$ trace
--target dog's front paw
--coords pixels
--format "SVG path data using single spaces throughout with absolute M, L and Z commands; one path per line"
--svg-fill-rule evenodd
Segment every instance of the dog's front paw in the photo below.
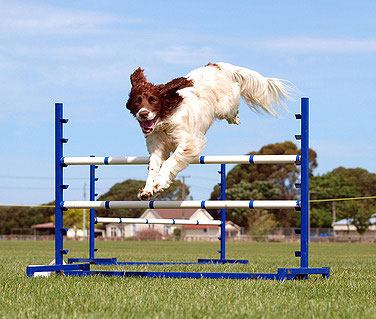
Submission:
M 162 187 L 161 184 L 156 184 L 153 189 L 154 193 L 154 194 L 158 194 L 163 192 L 166 188 L 167 187 Z
M 164 191 L 169 188 L 170 185 L 172 181 L 170 180 L 166 180 L 168 181 L 160 181 L 156 182 L 153 188 L 153 193 L 156 194 L 162 193 Z
M 137 196 L 139 200 L 150 200 L 152 198 L 153 194 L 152 192 L 144 189 L 140 189 Z

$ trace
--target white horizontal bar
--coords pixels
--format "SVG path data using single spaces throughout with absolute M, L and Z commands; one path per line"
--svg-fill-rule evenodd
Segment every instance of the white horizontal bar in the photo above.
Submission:
M 241 155 L 239 156 L 201 156 L 197 161 L 196 159 L 195 164 L 201 163 L 202 164 L 274 164 L 278 163 L 283 164 L 296 163 L 298 158 L 299 161 L 301 156 L 297 155 Z
M 253 163 L 256 164 L 284 164 L 295 163 L 301 159 L 300 155 L 254 155 L 253 158 Z
M 114 218 L 99 217 L 95 218 L 95 223 L 114 223 L 137 224 L 160 224 L 183 225 L 214 225 L 218 226 L 221 225 L 221 221 L 217 220 L 208 220 L 204 221 L 196 220 L 172 219 L 152 219 L 130 218 Z
M 62 157 L 61 163 L 67 165 L 134 165 L 149 164 L 149 157 Z
M 65 201 L 61 203 L 61 207 L 68 208 L 95 209 L 103 208 L 110 209 L 122 208 L 135 209 L 146 209 L 150 208 L 161 209 L 197 209 L 201 208 L 210 209 L 235 208 L 256 208 L 273 209 L 296 208 L 300 207 L 300 201 L 294 200 L 275 200 L 265 201 L 259 200 L 253 201 L 239 200 L 217 201 L 209 200 L 207 201 Z
M 240 155 L 238 156 L 201 156 L 195 160 L 192 164 L 291 164 L 300 161 L 300 155 Z M 60 163 L 67 165 L 136 165 L 149 164 L 149 157 L 63 157 Z

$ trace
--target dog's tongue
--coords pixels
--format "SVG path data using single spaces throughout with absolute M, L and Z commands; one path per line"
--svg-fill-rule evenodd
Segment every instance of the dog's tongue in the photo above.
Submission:
M 144 134 L 148 134 L 152 132 L 154 128 L 155 124 L 155 120 L 152 120 L 148 121 L 139 121 L 139 123 L 141 127 Z
M 145 129 L 153 129 L 154 127 L 154 120 L 149 120 L 151 121 L 141 121 L 139 122 L 141 127 Z

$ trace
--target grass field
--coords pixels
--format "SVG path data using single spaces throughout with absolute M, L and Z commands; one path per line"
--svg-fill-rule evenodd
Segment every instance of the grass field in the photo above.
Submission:
M 27 264 L 48 264 L 53 258 L 54 243 L 33 241 L 1 241 L 0 246 L 0 317 L 5 318 L 376 318 L 376 246 L 372 244 L 310 244 L 310 267 L 331 267 L 331 277 L 328 281 L 318 276 L 311 276 L 309 280 L 295 281 L 237 280 L 184 279 L 113 278 L 97 277 L 78 278 L 70 277 L 26 278 L 26 268 Z M 266 243 L 228 243 L 228 258 L 242 258 L 250 260 L 249 265 L 134 266 L 110 267 L 111 269 L 134 270 L 214 271 L 251 272 L 276 272 L 278 268 L 299 266 L 299 259 L 294 257 L 294 251 L 299 249 L 297 244 Z M 98 257 L 118 257 L 118 261 L 195 261 L 199 258 L 217 258 L 215 251 L 219 245 L 212 243 L 152 242 L 98 242 Z M 87 257 L 87 242 L 72 242 L 65 243 L 65 248 L 70 250 L 69 257 Z

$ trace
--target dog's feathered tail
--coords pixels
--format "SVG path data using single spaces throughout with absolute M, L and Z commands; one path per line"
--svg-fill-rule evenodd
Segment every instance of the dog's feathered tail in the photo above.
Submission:
M 233 80 L 240 85 L 241 95 L 250 107 L 251 109 L 259 112 L 260 108 L 266 112 L 274 116 L 278 114 L 278 110 L 279 106 L 284 105 L 283 100 L 286 99 L 290 99 L 289 93 L 294 90 L 286 81 L 274 78 L 267 78 L 255 71 L 226 63 L 217 63 L 222 70 L 230 74 Z

